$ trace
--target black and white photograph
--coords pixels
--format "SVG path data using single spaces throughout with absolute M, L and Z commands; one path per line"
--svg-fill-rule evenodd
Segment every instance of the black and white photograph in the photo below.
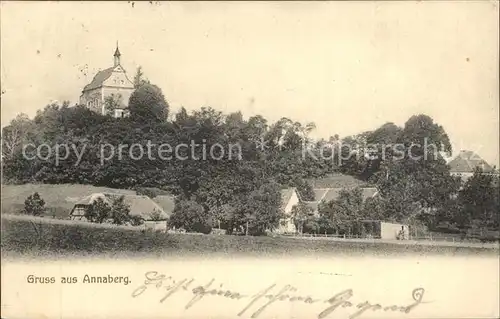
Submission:
M 264 319 L 341 318 L 499 318 L 500 310 L 499 1 L 442 1 L 63 1 L 0 1 L 1 120 L 1 318 L 260 318 Z

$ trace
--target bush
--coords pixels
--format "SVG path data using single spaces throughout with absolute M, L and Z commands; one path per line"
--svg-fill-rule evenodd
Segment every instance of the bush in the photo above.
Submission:
M 24 211 L 25 213 L 30 215 L 37 216 L 43 215 L 45 211 L 45 202 L 41 197 L 38 192 L 33 193 L 35 194 L 29 196 L 25 201 L 24 206 Z
M 98 199 L 88 206 L 85 212 L 85 217 L 88 221 L 96 223 L 102 223 L 109 218 L 110 218 L 111 212 L 111 207 L 105 202 L 100 198 L 98 198 Z
M 137 219 L 138 216 L 130 216 L 130 207 L 124 203 L 124 195 L 114 199 L 111 206 L 107 203 L 101 198 L 99 198 L 92 203 L 92 204 L 88 206 L 85 212 L 85 217 L 89 222 L 100 223 L 110 220 L 113 224 L 122 225 L 128 223 L 140 225 L 143 223 Z
M 131 216 L 130 215 L 129 221 L 132 226 L 139 226 L 144 224 L 144 220 L 141 216 L 135 215 Z
M 159 211 L 155 209 L 152 213 L 149 214 L 150 220 L 155 221 L 161 221 L 163 220 L 163 216 L 162 215 Z
M 113 204 L 112 205 L 110 214 L 111 214 L 112 223 L 117 225 L 121 225 L 126 223 L 130 221 L 131 216 L 130 215 L 130 207 L 126 204 L 124 202 L 124 196 L 121 196 L 113 200 Z
M 176 204 L 173 214 L 170 219 L 172 225 L 177 228 L 182 228 L 189 232 L 197 232 L 206 234 L 210 233 L 212 229 L 211 222 L 211 218 L 205 214 L 203 207 L 199 204 L 193 201 L 185 200 L 186 201 L 181 201 Z

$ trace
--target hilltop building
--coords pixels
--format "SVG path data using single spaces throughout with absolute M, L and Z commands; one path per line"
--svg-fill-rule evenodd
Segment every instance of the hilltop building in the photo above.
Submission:
M 105 114 L 108 112 L 105 107 L 105 99 L 111 96 L 115 102 L 114 112 L 113 117 L 121 117 L 128 116 L 128 103 L 130 96 L 134 90 L 134 83 L 128 79 L 125 69 L 121 65 L 121 54 L 117 45 L 115 52 L 113 56 L 114 60 L 113 66 L 98 72 L 90 83 L 83 88 L 80 98 L 80 104 L 87 106 L 90 109 L 101 114 Z

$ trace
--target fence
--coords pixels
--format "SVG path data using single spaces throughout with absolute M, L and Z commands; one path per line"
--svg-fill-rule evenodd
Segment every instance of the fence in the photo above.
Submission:
M 372 236 L 350 235 L 342 234 L 344 235 L 332 234 L 307 234 L 305 233 L 301 234 L 290 233 L 286 234 L 282 234 L 277 236 L 283 237 L 304 238 L 318 238 L 344 240 L 350 240 L 377 241 L 398 242 L 402 243 L 407 242 L 428 242 L 441 243 L 439 242 L 455 243 L 474 244 L 483 242 L 478 238 L 471 237 L 451 236 L 447 236 L 441 235 L 431 234 L 424 236 L 410 236 L 410 238 L 403 240 L 382 240 L 380 236 Z M 491 240 L 494 242 L 496 240 Z

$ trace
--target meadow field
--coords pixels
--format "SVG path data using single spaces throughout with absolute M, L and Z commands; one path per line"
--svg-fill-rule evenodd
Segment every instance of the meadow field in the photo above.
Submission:
M 378 240 L 336 240 L 328 238 L 314 240 L 305 238 L 234 236 L 227 235 L 175 234 L 142 231 L 130 226 L 99 225 L 88 223 L 24 216 L 2 215 L 1 232 L 2 256 L 29 258 L 46 257 L 99 255 L 111 257 L 138 255 L 156 256 L 191 255 L 196 256 L 211 255 L 234 256 L 280 256 L 348 255 L 362 256 L 366 254 L 372 256 L 395 256 L 420 254 L 425 255 L 487 254 L 491 255 L 498 254 L 498 245 L 492 244 L 461 246 L 440 245 L 436 243 L 400 242 L 386 242 Z

